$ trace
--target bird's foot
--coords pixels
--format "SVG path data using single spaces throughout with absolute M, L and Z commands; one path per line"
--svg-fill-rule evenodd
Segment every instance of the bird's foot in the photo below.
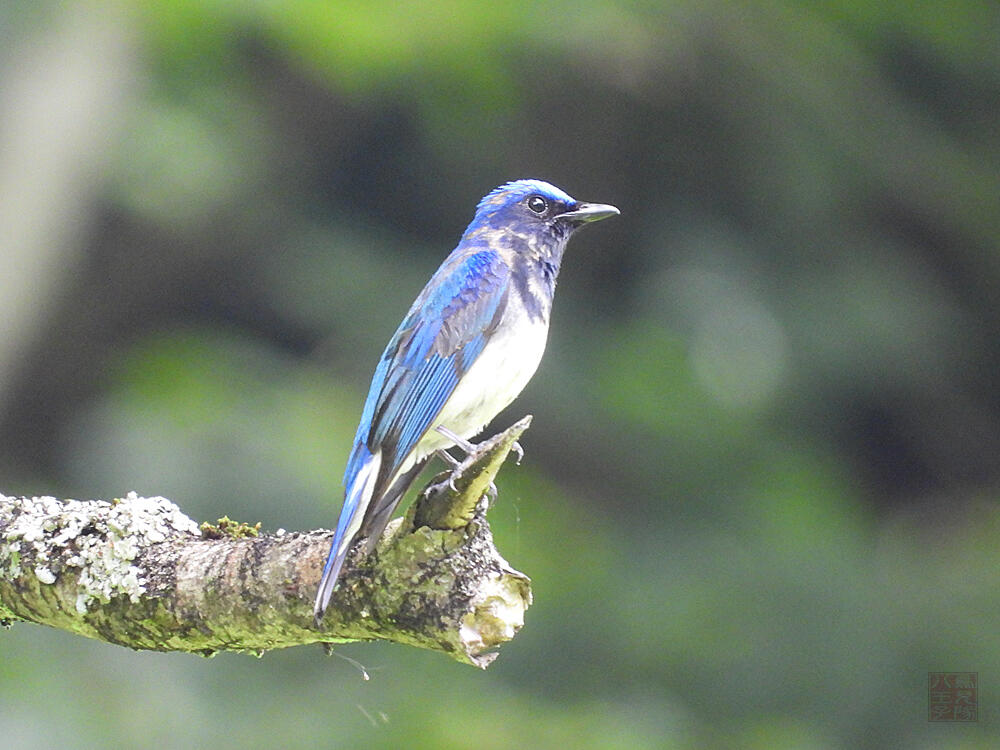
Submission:
M 482 449 L 483 445 L 491 441 L 487 440 L 482 443 L 476 444 L 460 436 L 456 433 L 442 425 L 438 425 L 435 429 L 441 434 L 449 439 L 458 447 L 466 453 L 467 457 L 477 455 Z M 515 461 L 516 465 L 520 465 L 524 456 L 524 451 L 519 442 L 514 441 L 510 449 L 517 454 Z M 443 449 L 436 451 L 440 457 L 454 467 L 460 463 Z
M 448 483 L 452 491 L 459 491 L 455 484 L 456 479 L 461 478 L 462 474 L 462 462 L 455 458 L 444 449 L 439 449 L 435 452 L 442 460 L 450 466 L 450 470 L 448 479 Z
M 453 491 L 459 491 L 455 482 L 461 478 L 466 468 L 473 463 L 487 442 L 476 444 L 465 439 L 446 427 L 439 425 L 435 428 L 439 433 L 451 440 L 456 446 L 466 453 L 466 458 L 462 461 L 458 460 L 444 449 L 439 449 L 436 454 L 451 466 L 451 473 L 448 480 L 448 484 Z M 498 490 L 495 484 L 491 481 L 487 491 L 491 502 L 495 501 L 498 494 Z M 517 453 L 516 463 L 520 465 L 524 452 L 520 445 L 515 441 L 511 449 Z

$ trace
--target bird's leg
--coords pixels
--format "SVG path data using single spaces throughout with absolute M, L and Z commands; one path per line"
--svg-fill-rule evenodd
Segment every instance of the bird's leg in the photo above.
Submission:
M 438 455 L 451 465 L 452 471 L 449 480 L 449 485 L 453 491 L 458 491 L 454 481 L 463 475 L 463 464 L 469 461 L 479 451 L 479 446 L 463 438 L 443 425 L 437 425 L 436 430 L 450 440 L 467 454 L 465 462 L 459 462 L 442 448 L 437 451 Z M 487 491 L 490 496 L 490 502 L 495 501 L 498 491 L 495 485 L 492 481 Z M 516 448 L 519 454 L 518 463 L 523 455 L 523 450 L 515 443 Z
M 453 491 L 457 492 L 458 488 L 454 485 L 456 477 L 460 478 L 462 474 L 460 468 L 462 463 L 443 448 L 437 450 L 436 453 L 442 460 L 450 466 L 448 484 Z
M 436 453 L 439 457 L 453 469 L 457 468 L 461 463 L 443 448 L 437 450 Z
M 468 455 L 476 453 L 478 446 L 463 438 L 448 428 L 441 425 L 437 425 L 436 429 L 439 433 L 453 442 L 457 446 L 461 448 Z

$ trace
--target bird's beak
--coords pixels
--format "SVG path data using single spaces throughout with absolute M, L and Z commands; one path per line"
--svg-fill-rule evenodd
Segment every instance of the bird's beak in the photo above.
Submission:
M 557 218 L 561 220 L 565 220 L 580 224 L 596 221 L 620 214 L 620 210 L 611 205 L 603 204 L 578 202 L 574 210 L 560 214 Z

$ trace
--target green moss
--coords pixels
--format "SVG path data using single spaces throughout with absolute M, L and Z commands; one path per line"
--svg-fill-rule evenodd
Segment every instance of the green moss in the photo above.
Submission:
M 7 629 L 11 628 L 14 621 L 19 621 L 22 619 L 13 612 L 5 607 L 0 602 L 0 627 Z
M 203 536 L 208 539 L 221 539 L 225 538 L 234 539 L 255 538 L 259 536 L 262 523 L 258 522 L 252 526 L 246 523 L 233 521 L 226 515 L 217 520 L 215 525 L 205 522 L 200 525 L 200 529 Z

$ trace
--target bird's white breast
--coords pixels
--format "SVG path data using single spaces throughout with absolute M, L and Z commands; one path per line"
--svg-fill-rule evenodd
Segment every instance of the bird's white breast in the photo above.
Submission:
M 417 448 L 420 455 L 427 455 L 437 449 L 451 446 L 452 442 L 435 430 L 439 424 L 466 439 L 477 435 L 493 417 L 513 401 L 526 385 L 536 370 L 542 357 L 547 339 L 548 321 L 530 318 L 520 305 L 510 305 L 492 337 L 476 360 L 459 381 L 453 393 Z

